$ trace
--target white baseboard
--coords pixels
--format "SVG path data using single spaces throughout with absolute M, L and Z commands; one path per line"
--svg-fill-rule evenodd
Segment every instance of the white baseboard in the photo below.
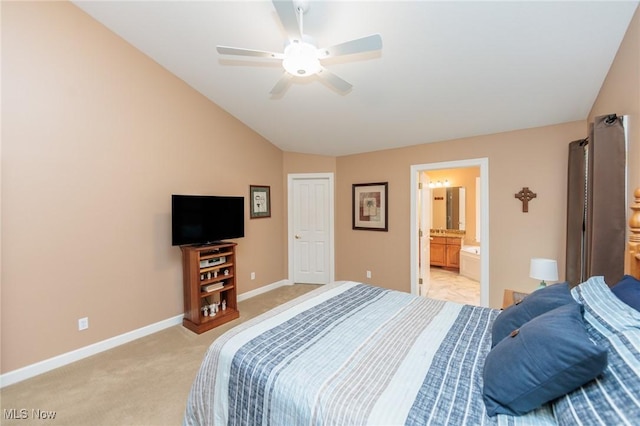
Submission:
M 275 289 L 285 285 L 292 285 L 293 283 L 288 280 L 283 280 L 276 282 L 259 288 L 242 294 L 239 294 L 237 298 L 238 302 L 248 299 L 267 292 Z
M 140 338 L 157 332 L 172 326 L 181 324 L 184 315 L 182 314 L 120 335 L 44 360 L 4 374 L 0 376 L 0 388 L 16 383 L 82 359 L 121 345 Z
M 183 316 L 185 315 L 181 314 L 120 335 L 47 359 L 0 375 L 0 388 L 11 385 L 85 358 L 132 341 L 152 334 L 173 326 L 182 324 Z M 281 280 L 281 281 L 238 295 L 238 301 L 242 301 L 285 285 L 293 284 L 287 280 Z

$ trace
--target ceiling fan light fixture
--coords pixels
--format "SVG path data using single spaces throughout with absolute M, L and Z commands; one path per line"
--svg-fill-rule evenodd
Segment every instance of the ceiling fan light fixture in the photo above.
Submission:
M 318 73 L 322 68 L 317 55 L 317 48 L 313 45 L 309 43 L 297 40 L 295 40 L 287 46 L 284 51 L 285 58 L 283 60 L 282 64 L 285 70 L 293 76 L 304 77 L 310 76 Z
M 382 39 L 379 33 L 350 40 L 337 44 L 319 49 L 314 38 L 304 33 L 303 17 L 309 8 L 309 0 L 271 0 L 280 21 L 288 36 L 282 53 L 275 52 L 218 45 L 217 50 L 219 54 L 276 59 L 281 59 L 284 70 L 280 79 L 271 91 L 271 95 L 279 95 L 284 91 L 294 76 L 304 78 L 315 75 L 325 84 L 340 94 L 346 94 L 352 89 L 352 85 L 322 66 L 320 61 L 327 58 L 381 50 L 382 46 Z

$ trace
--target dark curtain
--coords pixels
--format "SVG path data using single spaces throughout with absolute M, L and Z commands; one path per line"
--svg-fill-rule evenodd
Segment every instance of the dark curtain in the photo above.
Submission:
M 626 145 L 623 118 L 615 115 L 597 116 L 590 128 L 590 134 L 587 140 L 570 142 L 569 149 L 567 228 L 566 278 L 573 286 L 593 276 L 602 275 L 610 286 L 614 284 L 624 275 L 624 264 L 626 201 Z
M 587 185 L 586 175 L 587 167 L 587 139 L 574 141 L 569 144 L 568 182 L 567 201 L 567 228 L 566 261 L 566 280 L 575 285 L 586 280 L 584 267 L 586 258 L 585 253 L 586 209 Z

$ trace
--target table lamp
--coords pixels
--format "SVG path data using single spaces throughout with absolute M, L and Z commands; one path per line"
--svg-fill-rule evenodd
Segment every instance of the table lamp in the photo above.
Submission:
M 530 277 L 536 279 L 541 280 L 540 284 L 538 289 L 546 287 L 547 283 L 545 281 L 558 281 L 558 275 L 557 264 L 556 260 L 540 258 L 532 258 L 530 264 Z

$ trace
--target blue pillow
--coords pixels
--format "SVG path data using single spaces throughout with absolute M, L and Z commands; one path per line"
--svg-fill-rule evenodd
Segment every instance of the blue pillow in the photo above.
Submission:
M 616 296 L 625 303 L 640 312 L 640 281 L 632 276 L 628 275 L 624 275 L 624 277 L 615 285 L 611 289 Z
M 546 312 L 574 301 L 571 295 L 568 282 L 550 285 L 535 291 L 526 297 L 518 304 L 510 306 L 501 312 L 496 318 L 492 326 L 492 347 L 494 347 L 514 330 L 520 327 L 530 320 Z
M 553 414 L 559 426 L 572 426 L 583 423 L 586 418 L 598 418 L 603 425 L 636 425 L 640 416 L 640 402 L 637 397 L 640 393 L 640 313 L 620 300 L 607 285 L 602 276 L 596 276 L 571 289 L 573 296 L 584 308 L 583 316 L 587 332 L 593 342 L 608 348 L 607 366 L 603 373 L 595 380 L 589 382 L 564 396 L 553 401 Z
M 607 349 L 594 344 L 587 334 L 582 316 L 582 305 L 574 302 L 552 310 L 533 319 L 514 331 L 489 352 L 485 361 L 483 373 L 483 398 L 489 417 L 498 414 L 521 415 L 539 407 L 543 404 L 566 394 L 595 378 L 604 370 L 607 364 Z

